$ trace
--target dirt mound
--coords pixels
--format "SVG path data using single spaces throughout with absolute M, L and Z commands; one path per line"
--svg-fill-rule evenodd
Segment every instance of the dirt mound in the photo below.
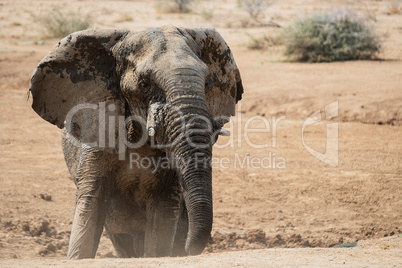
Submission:
M 262 87 L 262 91 L 267 91 L 257 98 L 251 103 L 244 103 L 242 111 L 250 115 L 258 115 L 266 117 L 277 116 L 286 116 L 287 119 L 296 120 L 304 120 L 319 109 L 324 114 L 324 106 L 332 102 L 337 101 L 339 106 L 338 114 L 334 120 L 344 122 L 356 122 L 370 124 L 402 126 L 402 96 L 396 92 L 384 92 L 385 94 L 381 96 L 376 96 L 368 91 L 359 94 L 355 93 L 342 92 L 337 88 L 332 88 L 333 92 L 320 93 L 313 90 L 298 97 L 291 97 L 295 94 L 292 88 L 286 89 L 281 89 L 281 91 L 286 91 L 286 93 L 282 92 L 279 96 L 275 96 L 278 94 L 271 89 Z M 303 68 L 311 69 L 311 66 L 303 66 Z M 319 85 L 311 85 L 311 87 L 316 87 Z
M 35 250 L 38 256 L 46 257 L 64 256 L 66 255 L 70 231 L 64 231 L 58 232 L 55 227 L 51 222 L 51 220 L 43 218 L 35 218 L 31 220 L 25 220 L 5 221 L 2 225 L 3 232 L 6 233 L 8 238 L 3 241 L 5 243 L 12 243 L 15 239 L 19 239 L 19 244 L 23 244 L 27 241 L 31 244 L 30 248 Z M 15 258 L 19 255 L 13 254 Z M 33 245 L 31 243 L 34 242 Z
M 274 236 L 267 236 L 263 230 L 259 229 L 255 229 L 245 233 L 241 234 L 235 232 L 227 233 L 215 232 L 211 237 L 205 252 L 221 252 L 237 250 L 259 249 L 270 248 L 318 248 L 316 247 L 325 248 L 332 247 L 346 242 L 342 236 L 342 234 L 339 234 L 339 239 L 335 240 L 322 239 L 315 239 L 310 237 L 306 238 L 299 234 L 292 234 L 282 235 L 278 234 Z M 401 230 L 397 227 L 390 231 L 385 231 L 381 228 L 371 227 L 363 227 L 355 233 L 356 237 L 359 237 L 356 242 L 361 239 L 366 239 L 379 236 L 390 237 L 397 233 L 401 233 Z M 347 231 L 345 235 L 351 235 Z
M 310 241 L 307 239 L 302 238 L 302 236 L 298 234 L 292 234 L 286 237 L 284 237 L 278 234 L 278 235 L 271 237 L 267 236 L 263 230 L 259 229 L 255 229 L 248 232 L 244 234 L 239 234 L 234 232 L 225 234 L 226 233 L 215 232 L 211 238 L 205 252 L 219 252 L 237 250 L 255 249 L 274 248 L 285 248 L 308 247 L 325 247 L 328 242 L 316 241 L 317 240 Z

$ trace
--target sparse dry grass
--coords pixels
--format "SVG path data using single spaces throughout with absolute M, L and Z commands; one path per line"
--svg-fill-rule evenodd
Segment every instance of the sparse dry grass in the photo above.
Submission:
M 390 15 L 401 14 L 402 12 L 401 8 L 402 4 L 402 0 L 396 0 L 392 2 L 388 7 L 387 14 Z
M 74 11 L 68 12 L 63 12 L 59 10 L 54 9 L 46 14 L 41 15 L 39 19 L 40 23 L 44 26 L 46 32 L 43 37 L 46 38 L 59 37 L 63 37 L 73 32 L 87 29 L 90 25 L 90 21 L 88 17 L 82 15 L 80 10 L 73 12 Z
M 204 19 L 208 21 L 212 19 L 213 17 L 214 10 L 212 9 L 206 10 L 204 9 L 201 14 L 201 15 Z
M 255 19 L 259 19 L 262 15 L 266 8 L 270 6 L 270 2 L 267 0 L 238 0 L 238 4 L 242 9 L 248 13 L 251 18 Z
M 159 13 L 188 13 L 191 11 L 190 6 L 190 4 L 194 1 L 190 0 L 168 0 L 170 1 L 159 2 L 156 6 L 156 12 Z
M 134 20 L 134 19 L 131 15 L 127 14 L 122 14 L 121 17 L 116 20 L 116 22 L 120 23 L 121 22 L 133 22 Z
M 281 36 L 279 35 L 265 34 L 264 36 L 260 37 L 256 37 L 248 33 L 249 41 L 247 44 L 247 48 L 251 50 L 266 50 L 270 48 L 275 46 L 279 46 L 283 44 L 283 40 Z
M 14 22 L 10 25 L 16 27 L 22 26 L 22 23 L 18 22 Z

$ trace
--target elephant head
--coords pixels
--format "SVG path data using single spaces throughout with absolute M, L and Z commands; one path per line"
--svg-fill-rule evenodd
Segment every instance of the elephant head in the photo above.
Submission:
M 177 171 L 183 191 L 184 200 L 188 211 L 189 229 L 186 244 L 186 251 L 190 254 L 199 254 L 204 249 L 212 228 L 212 182 L 210 165 L 200 165 L 200 161 L 205 163 L 211 160 L 213 136 L 234 113 L 235 104 L 241 99 L 243 89 L 239 72 L 230 49 L 218 32 L 213 29 L 184 29 L 168 26 L 135 33 L 124 30 L 88 30 L 74 33 L 61 40 L 51 52 L 40 62 L 33 75 L 30 88 L 33 98 L 32 108 L 44 119 L 60 128 L 64 128 L 81 142 L 112 152 L 122 151 L 120 147 L 128 145 L 120 143 L 117 137 L 121 137 L 121 132 L 127 131 L 125 138 L 133 143 L 143 140 L 149 145 L 151 135 L 158 145 L 171 145 L 163 147 L 166 155 L 177 159 Z M 130 124 L 124 124 L 124 128 L 116 127 L 120 117 L 125 120 L 130 117 L 136 119 Z M 105 112 L 100 114 L 101 106 Z

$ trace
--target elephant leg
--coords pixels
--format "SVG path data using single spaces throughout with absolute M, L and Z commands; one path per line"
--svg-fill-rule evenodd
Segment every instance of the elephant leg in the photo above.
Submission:
M 144 252 L 144 257 L 153 257 L 170 256 L 172 253 L 177 224 L 180 213 L 180 196 L 176 190 L 176 191 L 165 198 L 156 203 L 151 203 L 147 208 L 147 222 L 145 231 Z
M 103 162 L 102 155 L 98 152 L 94 152 L 89 150 L 85 155 L 81 155 L 81 159 L 79 165 L 76 180 L 77 187 L 76 204 L 68 250 L 67 258 L 71 259 L 94 258 L 96 253 L 104 225 L 109 196 L 108 192 L 112 190 L 109 184 L 110 180 L 103 173 L 106 163 Z
M 145 234 L 145 248 L 144 257 L 155 257 L 170 256 L 172 252 L 175 233 L 178 219 L 179 207 L 174 208 L 167 206 L 165 202 L 160 202 L 156 208 L 152 211 L 148 212 L 147 220 L 147 224 Z
M 133 245 L 133 239 L 132 235 L 128 234 L 111 234 L 108 232 L 110 238 L 117 253 L 117 256 L 121 258 L 139 257 L 134 250 Z M 108 230 L 106 225 L 106 231 Z
M 185 246 L 187 238 L 188 228 L 188 219 L 187 210 L 183 201 L 182 206 L 182 211 L 179 219 L 177 225 L 176 233 L 174 242 L 173 251 L 171 256 L 175 257 L 178 256 L 186 256 L 188 255 L 186 251 L 185 250 Z
M 105 217 L 104 200 L 98 197 L 87 195 L 81 195 L 78 199 L 76 205 L 72 228 L 69 244 L 67 258 L 71 259 L 94 258 L 96 253 L 101 235 L 102 234 Z
M 110 238 L 117 253 L 118 257 L 124 258 L 137 257 L 142 257 L 144 254 L 144 231 L 146 223 L 145 213 L 144 209 L 134 202 L 123 197 L 121 193 L 118 192 L 113 194 L 113 195 L 110 199 L 105 221 L 105 228 Z
M 135 254 L 135 256 L 142 257 L 144 256 L 144 251 L 145 233 L 143 232 L 134 237 L 134 241 L 133 246 Z
M 113 233 L 110 229 L 108 225 L 108 220 L 105 223 L 105 228 L 110 238 L 117 253 L 118 257 L 122 258 L 141 257 L 144 255 L 144 232 L 139 233 L 141 234 L 134 235 L 126 233 Z

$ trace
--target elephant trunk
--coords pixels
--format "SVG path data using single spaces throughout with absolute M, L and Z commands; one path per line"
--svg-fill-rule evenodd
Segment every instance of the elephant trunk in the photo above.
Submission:
M 181 182 L 184 200 L 187 208 L 188 213 L 189 227 L 185 249 L 189 255 L 201 254 L 209 239 L 212 227 L 213 212 L 212 197 L 212 170 L 210 162 L 212 154 L 211 135 L 212 137 L 211 116 L 206 106 L 204 88 L 204 80 L 195 76 L 183 76 L 172 78 L 171 86 L 168 91 L 167 102 L 170 107 L 166 115 L 168 124 L 166 128 L 171 146 L 171 152 L 174 158 Z

